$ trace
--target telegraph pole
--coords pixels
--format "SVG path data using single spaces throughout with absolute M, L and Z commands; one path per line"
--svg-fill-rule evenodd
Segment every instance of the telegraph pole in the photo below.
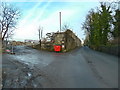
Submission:
M 43 28 L 42 26 L 41 33 L 41 40 L 42 38 Z
M 59 12 L 60 22 L 60 33 L 61 31 L 61 12 Z
M 39 42 L 40 40 L 40 26 L 38 31 L 39 33 Z
M 41 41 L 42 37 L 43 27 L 40 27 L 39 25 L 38 33 L 39 31 L 39 36 L 40 48 L 41 50 Z

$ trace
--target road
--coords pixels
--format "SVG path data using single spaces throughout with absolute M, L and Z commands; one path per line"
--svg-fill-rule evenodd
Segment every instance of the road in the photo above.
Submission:
M 117 88 L 118 86 L 118 58 L 115 56 L 110 55 L 103 53 L 91 50 L 90 48 L 86 47 L 82 47 L 80 48 L 67 53 L 57 53 L 53 52 L 39 51 L 35 49 L 29 48 L 31 47 L 22 46 L 18 46 L 14 48 L 15 55 L 5 54 L 3 54 L 3 86 L 4 88 L 8 87 L 12 87 L 16 88 L 17 87 L 21 87 L 46 88 Z M 14 86 L 14 81 L 18 82 Z

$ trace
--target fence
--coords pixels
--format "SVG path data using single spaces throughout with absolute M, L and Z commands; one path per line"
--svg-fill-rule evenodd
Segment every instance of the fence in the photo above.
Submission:
M 120 57 L 119 52 L 120 54 L 120 46 L 100 46 L 94 49 L 101 52 L 104 52 L 110 54 L 115 55 L 119 57 Z

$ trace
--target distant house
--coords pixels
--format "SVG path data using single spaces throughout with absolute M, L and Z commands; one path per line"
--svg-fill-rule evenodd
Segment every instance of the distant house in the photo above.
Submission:
M 21 41 L 11 41 L 10 44 L 14 46 L 20 45 L 24 45 L 25 43 Z
M 39 44 L 39 41 L 37 40 L 33 40 L 27 39 L 23 42 L 25 42 L 25 45 L 35 45 Z

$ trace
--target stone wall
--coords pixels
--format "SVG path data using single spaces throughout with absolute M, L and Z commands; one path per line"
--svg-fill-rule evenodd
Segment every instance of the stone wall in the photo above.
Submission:
M 69 51 L 78 47 L 81 46 L 81 40 L 70 30 L 66 30 L 65 32 L 61 32 L 55 33 L 53 37 L 54 37 L 54 44 L 57 44 L 62 46 L 62 52 L 64 52 Z M 63 48 L 63 46 L 64 46 L 64 47 Z
M 120 53 L 119 55 L 120 51 L 120 46 L 101 46 L 96 49 L 96 50 L 110 54 L 115 55 L 120 57 Z
M 0 38 L 0 55 L 2 52 L 2 40 Z
M 62 44 L 62 41 L 65 41 L 65 33 L 63 32 L 58 32 L 60 33 L 56 33 L 53 35 L 54 39 L 53 37 L 54 41 L 54 44 Z
M 68 30 L 64 33 L 66 33 L 66 51 L 68 51 L 76 48 L 81 46 L 81 41 L 71 30 Z
M 61 52 L 66 52 L 74 49 L 81 46 L 81 40 L 70 30 L 68 30 L 64 32 L 58 32 L 53 34 L 52 39 L 50 42 L 45 42 L 43 43 L 42 41 L 41 48 L 42 50 L 53 51 L 54 51 L 54 45 L 60 45 L 61 47 Z M 40 49 L 40 45 L 35 45 L 34 49 L 35 48 Z

